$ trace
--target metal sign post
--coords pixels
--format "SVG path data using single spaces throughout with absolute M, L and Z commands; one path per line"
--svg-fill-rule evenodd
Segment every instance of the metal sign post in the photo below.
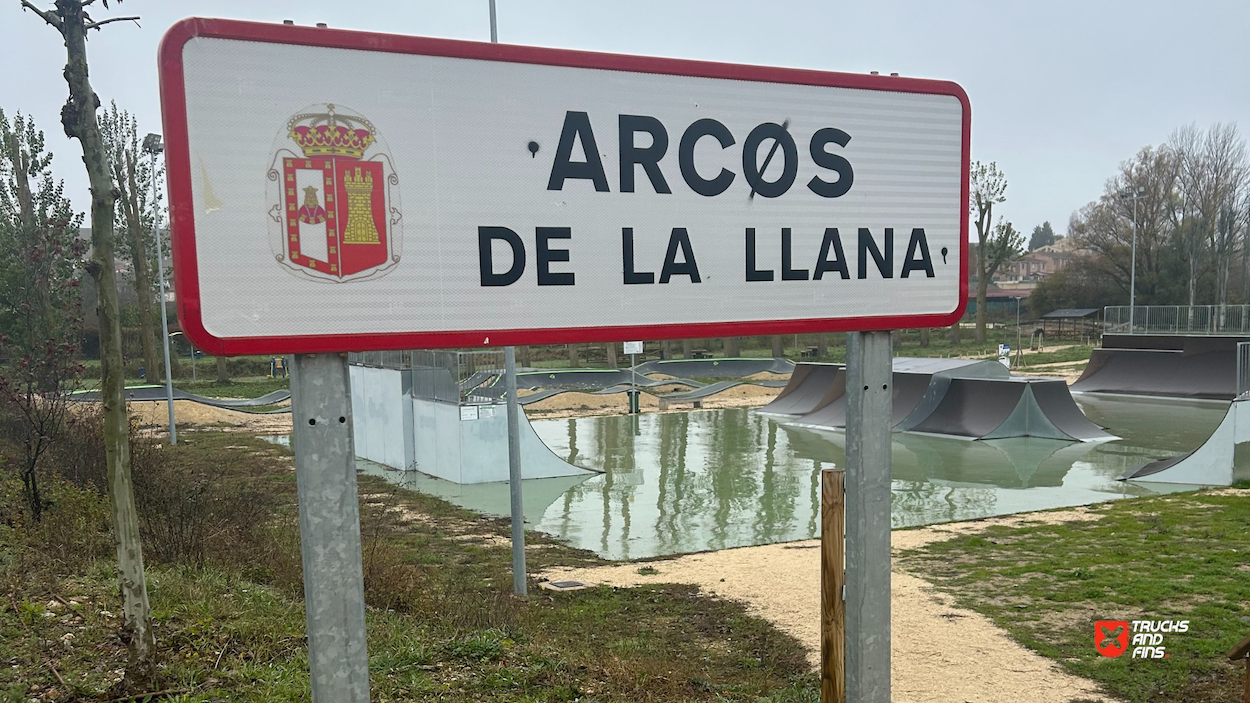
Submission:
M 515 357 L 515 347 L 509 345 L 505 350 L 505 375 L 507 402 L 508 447 L 513 579 L 514 585 L 514 593 L 519 596 L 527 596 L 527 585 L 525 555 L 525 543 L 520 456 L 520 436 L 519 432 L 520 410 L 518 402 Z
M 346 354 L 294 355 L 291 371 L 293 438 L 297 483 L 309 655 L 313 703 L 367 703 L 369 694 L 360 526 L 351 416 L 349 371 Z
M 857 703 L 890 703 L 890 682 L 891 484 L 892 339 L 889 331 L 848 333 L 847 376 L 848 409 L 846 433 L 847 477 L 846 574 L 846 698 Z

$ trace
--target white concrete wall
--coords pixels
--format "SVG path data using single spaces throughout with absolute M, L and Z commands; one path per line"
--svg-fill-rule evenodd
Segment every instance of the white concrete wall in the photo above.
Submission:
M 415 469 L 432 476 L 461 484 L 508 481 L 507 417 L 505 404 L 468 406 L 411 398 L 408 383 L 401 371 L 351 366 L 353 426 L 356 456 L 397 469 Z M 522 477 L 526 479 L 578 476 L 595 472 L 567 463 L 555 455 L 537 435 L 522 412 L 521 423 Z
M 351 366 L 350 371 L 352 394 L 353 437 L 357 456 L 397 469 L 407 469 L 414 460 L 410 409 L 402 378 L 403 372 L 396 370 Z

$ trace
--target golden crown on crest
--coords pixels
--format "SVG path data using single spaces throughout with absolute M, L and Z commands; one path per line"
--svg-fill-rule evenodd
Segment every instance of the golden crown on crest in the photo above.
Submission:
M 324 113 L 306 113 L 293 116 L 288 124 L 289 135 L 300 147 L 305 157 L 322 156 L 340 156 L 359 159 L 375 140 L 373 123 L 362 117 L 337 113 L 334 104 L 327 104 Z

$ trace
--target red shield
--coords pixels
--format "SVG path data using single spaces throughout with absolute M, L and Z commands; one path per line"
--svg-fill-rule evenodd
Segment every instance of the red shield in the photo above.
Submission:
M 292 264 L 340 278 L 382 265 L 387 259 L 386 180 L 381 162 L 336 155 L 283 159 L 284 206 L 289 257 Z
M 1106 621 L 1095 621 L 1094 643 L 1096 650 L 1103 656 L 1113 658 L 1120 656 L 1127 650 L 1129 642 L 1129 623 L 1125 621 Z

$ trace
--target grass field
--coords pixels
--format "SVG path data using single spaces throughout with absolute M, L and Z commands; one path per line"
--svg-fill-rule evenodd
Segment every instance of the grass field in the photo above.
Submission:
M 960 605 L 985 614 L 1027 646 L 1056 661 L 1074 673 L 1102 683 L 1110 692 L 1132 703 L 1233 703 L 1242 700 L 1244 667 L 1227 662 L 1225 652 L 1250 633 L 1250 499 L 1242 495 L 1208 492 L 1116 501 L 1093 507 L 1099 520 L 1030 527 L 993 527 L 984 532 L 934 544 L 903 555 L 901 563 L 955 596 Z M 1167 659 L 1106 658 L 1097 654 L 1092 641 L 1094 620 L 1150 620 L 1190 620 L 1188 633 L 1163 636 Z
M 559 595 L 536 589 L 526 601 L 512 597 L 507 520 L 487 519 L 431 497 L 396 489 L 380 479 L 360 477 L 372 700 L 509 701 L 816 701 L 818 696 L 800 644 L 739 604 L 699 594 L 694 587 L 598 588 Z M 190 529 L 179 509 L 144 508 L 145 550 L 160 659 L 159 690 L 173 689 L 172 701 L 307 701 L 309 694 L 292 460 L 288 450 L 238 433 L 190 432 L 154 455 L 222 486 L 250 484 L 275 501 L 257 534 L 210 546 L 201 561 L 171 557 L 170 535 L 158 527 L 170 523 Z M 126 654 L 118 635 L 120 606 L 105 497 L 65 482 L 48 484 L 54 505 L 39 526 L 24 517 L 11 469 L 0 468 L 0 662 L 0 701 L 112 700 Z M 597 557 L 531 533 L 528 554 L 531 573 L 554 565 L 599 564 Z M 218 505 L 226 523 L 257 508 L 228 494 L 213 500 L 240 500 L 240 506 Z M 208 525 L 204 539 L 221 541 L 216 527 Z M 160 485 L 178 487 L 193 482 L 162 479 Z

